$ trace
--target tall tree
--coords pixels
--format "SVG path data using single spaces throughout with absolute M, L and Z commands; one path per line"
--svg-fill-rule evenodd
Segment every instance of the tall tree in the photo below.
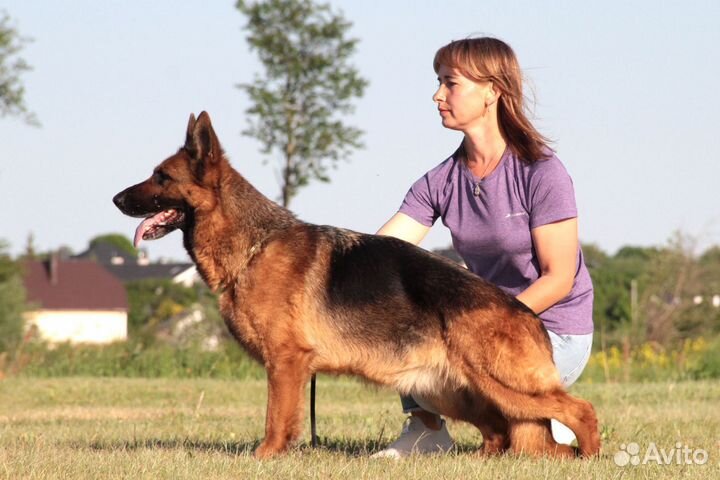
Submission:
M 251 50 L 257 52 L 264 69 L 263 75 L 256 74 L 252 83 L 237 85 L 250 96 L 252 106 L 247 110 L 249 127 L 242 133 L 260 140 L 263 154 L 279 154 L 281 161 L 281 197 L 283 206 L 287 206 L 300 189 L 314 179 L 329 182 L 328 168 L 337 166 L 338 160 L 347 158 L 353 149 L 360 148 L 362 131 L 344 123 L 342 117 L 353 111 L 352 99 L 362 96 L 367 82 L 349 62 L 359 40 L 346 36 L 351 24 L 341 14 L 333 12 L 327 4 L 318 4 L 310 0 L 264 0 L 253 2 L 239 0 L 235 6 L 247 17 L 247 37 Z
M 40 125 L 35 114 L 29 111 L 25 103 L 25 89 L 19 77 L 31 68 L 23 58 L 17 56 L 27 39 L 21 37 L 19 33 L 10 23 L 10 18 L 6 11 L 0 11 L 0 116 L 4 117 L 9 115 L 20 117 L 30 124 L 36 126 Z

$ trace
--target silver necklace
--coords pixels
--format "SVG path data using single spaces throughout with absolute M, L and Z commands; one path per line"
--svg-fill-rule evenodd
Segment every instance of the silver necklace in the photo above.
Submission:
M 490 166 L 497 162 L 498 164 L 505 152 L 507 145 L 498 158 L 492 162 L 488 163 L 480 176 L 478 180 L 475 184 L 473 190 L 473 195 L 477 197 L 481 195 L 481 184 L 485 177 L 488 170 L 489 170 Z

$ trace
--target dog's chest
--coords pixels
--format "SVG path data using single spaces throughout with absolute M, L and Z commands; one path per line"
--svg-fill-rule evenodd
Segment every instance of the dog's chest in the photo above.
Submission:
M 264 362 L 262 339 L 262 334 L 257 328 L 250 315 L 241 308 L 238 302 L 240 301 L 236 294 L 230 292 L 226 292 L 220 295 L 219 302 L 220 312 L 231 333 L 244 349 L 259 361 Z

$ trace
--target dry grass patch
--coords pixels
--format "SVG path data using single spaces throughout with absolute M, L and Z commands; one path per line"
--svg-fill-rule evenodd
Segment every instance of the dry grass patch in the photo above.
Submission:
M 264 432 L 266 389 L 264 381 L 70 378 L 52 379 L 17 378 L 0 381 L 0 478 L 331 478 L 335 479 L 378 478 L 586 478 L 720 478 L 720 413 L 717 408 L 720 382 L 694 382 L 673 384 L 577 385 L 573 392 L 595 403 L 603 427 L 604 447 L 602 458 L 590 460 L 561 461 L 510 456 L 478 460 L 473 451 L 482 442 L 477 430 L 458 423 L 450 427 L 458 446 L 455 452 L 445 456 L 415 457 L 400 462 L 371 460 L 368 455 L 386 445 L 398 433 L 403 420 L 397 397 L 391 392 L 370 388 L 354 380 L 320 377 L 318 389 L 318 427 L 323 445 L 315 451 L 303 443 L 284 458 L 258 463 L 250 455 Z M 621 446 L 633 441 L 645 448 L 652 442 L 668 450 L 679 442 L 695 449 L 706 449 L 709 457 L 707 465 L 645 465 L 618 467 L 613 460 Z

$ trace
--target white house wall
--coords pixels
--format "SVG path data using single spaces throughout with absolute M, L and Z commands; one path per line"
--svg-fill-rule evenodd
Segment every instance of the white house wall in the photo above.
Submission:
M 50 342 L 96 343 L 109 343 L 115 341 L 127 339 L 127 313 L 123 311 L 93 311 L 53 310 L 39 310 L 30 312 L 26 316 L 26 326 L 29 328 L 35 325 L 41 338 Z
M 173 282 L 182 285 L 186 287 L 190 287 L 202 280 L 195 266 L 194 265 L 189 268 L 178 274 L 173 277 Z

